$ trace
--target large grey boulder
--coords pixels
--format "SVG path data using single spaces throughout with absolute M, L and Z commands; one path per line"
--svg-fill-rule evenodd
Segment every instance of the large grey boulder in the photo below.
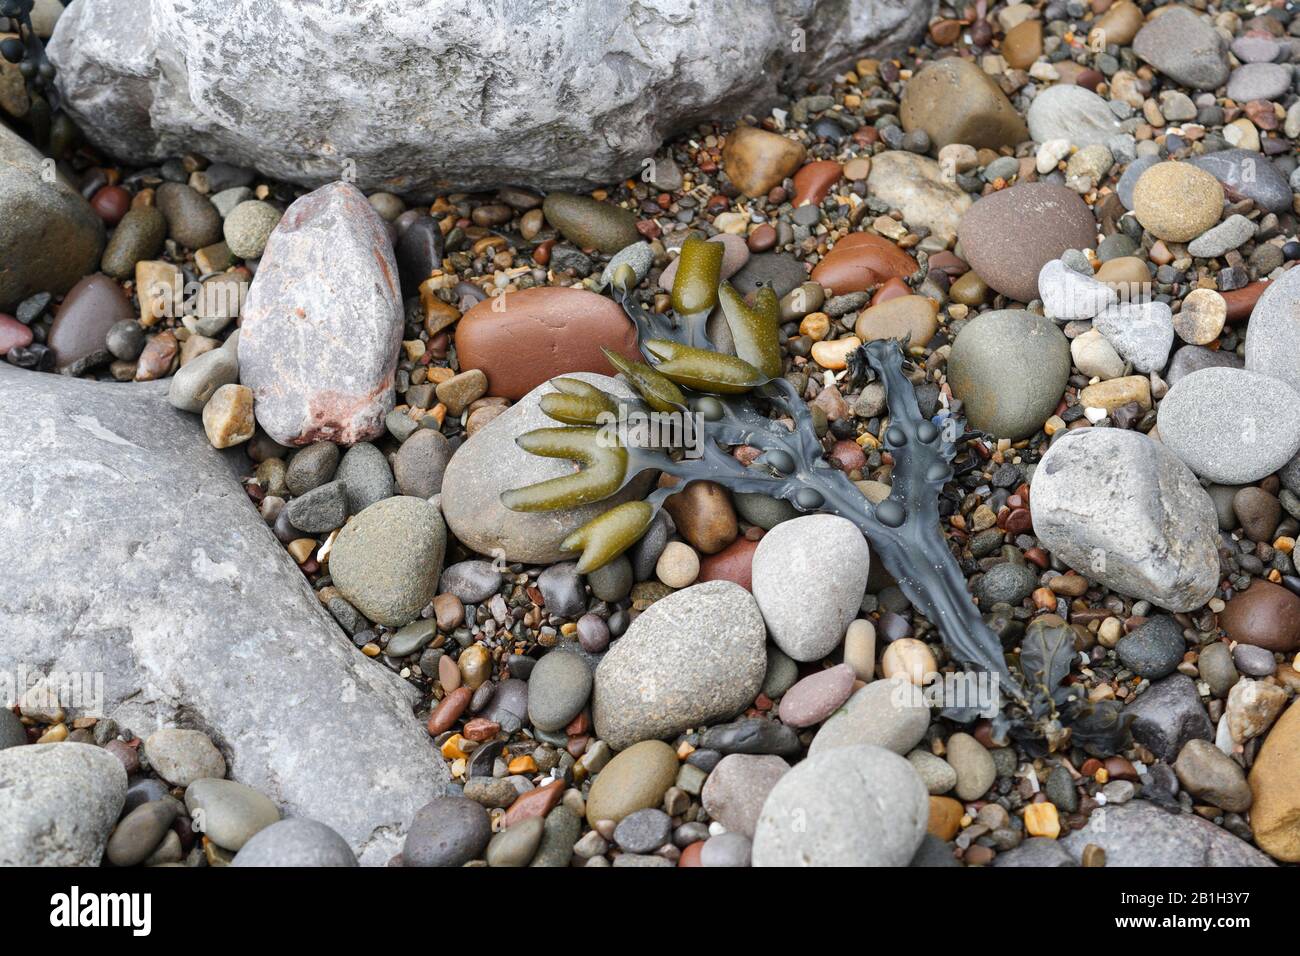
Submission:
M 0 366 L 0 670 L 53 675 L 103 674 L 102 713 L 142 736 L 170 723 L 204 730 L 222 749 L 232 778 L 265 793 L 288 815 L 317 818 L 342 834 L 364 863 L 383 864 L 400 848 L 403 828 L 448 778 L 414 712 L 408 685 L 360 655 L 330 618 L 293 562 L 257 514 L 236 480 L 234 453 L 212 450 L 198 421 L 166 404 L 166 382 L 137 385 L 100 384 Z M 74 718 L 91 707 L 70 705 Z
M 824 79 L 861 57 L 903 48 L 922 31 L 936 5 L 932 0 L 785 0 L 772 4 L 740 0 L 546 0 L 486 4 L 464 0 L 231 0 L 78 0 L 61 19 L 49 49 L 66 107 L 95 143 L 123 159 L 144 163 L 194 150 L 214 159 L 256 165 L 268 175 L 315 186 L 355 171 L 358 186 L 408 192 L 518 184 L 570 188 L 637 175 L 665 138 L 702 120 L 766 111 L 781 84 L 796 88 L 812 77 Z
M 105 239 L 104 225 L 70 183 L 55 173 L 53 164 L 16 134 L 0 123 L 0 311 L 10 311 L 25 298 L 38 292 L 64 293 L 98 265 Z
M 1076 571 L 1122 594 L 1149 600 L 1161 607 L 1180 612 L 1198 609 L 1213 595 L 1218 582 L 1218 524 L 1213 502 L 1188 467 L 1164 447 L 1139 432 L 1111 428 L 1071 431 L 1055 441 L 1035 471 L 1032 484 L 1034 531 L 1046 548 Z

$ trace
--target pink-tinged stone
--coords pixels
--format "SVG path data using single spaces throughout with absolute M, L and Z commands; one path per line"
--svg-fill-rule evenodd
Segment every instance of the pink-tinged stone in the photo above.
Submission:
M 394 379 L 403 328 L 403 307 L 395 259 L 385 224 L 363 194 L 354 187 L 342 182 L 324 186 L 294 201 L 271 234 L 244 306 L 239 346 L 241 382 L 254 391 L 256 418 L 265 431 L 280 444 L 299 446 L 323 440 L 350 445 L 381 434 L 385 417 L 394 406 Z
M 8 315 L 0 314 L 0 356 L 6 355 L 10 349 L 27 347 L 34 337 L 31 329 L 19 322 L 14 318 Z
M 47 338 L 47 345 L 53 350 L 57 366 L 62 369 L 105 349 L 108 330 L 119 320 L 135 318 L 135 313 L 120 284 L 100 272 L 83 278 L 70 290 L 58 308 Z
M 843 663 L 802 679 L 792 686 L 781 699 L 779 710 L 780 719 L 789 726 L 800 728 L 814 725 L 826 719 L 848 699 L 852 692 L 856 676 L 852 666 Z

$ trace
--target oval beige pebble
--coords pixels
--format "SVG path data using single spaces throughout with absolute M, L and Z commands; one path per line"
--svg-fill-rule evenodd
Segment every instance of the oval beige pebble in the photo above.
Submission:
M 219 387 L 203 408 L 202 419 L 206 435 L 213 446 L 219 449 L 230 447 L 252 439 L 254 433 L 253 392 L 249 387 L 236 384 L 227 384 Z
M 989 751 L 972 736 L 964 733 L 955 733 L 947 740 L 947 760 L 957 773 L 956 796 L 963 801 L 975 800 L 984 795 L 996 780 L 996 765 Z
M 1220 293 L 1211 289 L 1194 289 L 1184 299 L 1180 311 L 1173 319 L 1175 332 L 1187 343 L 1195 345 L 1205 345 L 1217 339 L 1225 325 L 1227 310 L 1226 301 Z
M 834 371 L 839 371 L 847 368 L 847 357 L 863 343 L 857 336 L 850 336 L 845 338 L 829 341 L 819 341 L 812 346 L 811 353 L 813 360 L 822 368 Z
M 634 744 L 618 754 L 597 774 L 589 792 L 586 808 L 588 822 L 593 826 L 600 820 L 619 821 L 636 810 L 658 806 L 667 790 L 675 782 L 679 767 L 677 757 L 672 747 L 662 741 L 650 740 Z
M 684 588 L 694 583 L 700 572 L 700 560 L 695 550 L 683 542 L 674 541 L 667 544 L 656 565 L 656 575 L 663 584 L 673 588 Z
M 933 654 L 925 643 L 915 638 L 902 638 L 890 644 L 886 649 L 881 661 L 882 671 L 885 678 L 904 677 L 914 685 L 923 686 L 928 675 L 937 672 L 937 663 Z
M 875 664 L 876 632 L 871 620 L 859 619 L 852 622 L 847 629 L 844 645 L 844 661 L 852 667 L 857 678 L 868 683 L 874 678 Z

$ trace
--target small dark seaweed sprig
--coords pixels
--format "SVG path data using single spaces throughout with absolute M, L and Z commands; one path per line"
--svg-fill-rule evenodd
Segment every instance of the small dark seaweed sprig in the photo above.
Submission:
M 849 381 L 877 378 L 885 390 L 890 417 L 881 442 L 894 460 L 890 495 L 874 504 L 825 457 L 810 411 L 793 384 L 781 375 L 778 301 L 771 289 L 760 289 L 749 304 L 726 282 L 719 284 L 722 246 L 691 236 L 682 248 L 672 295 L 673 313 L 652 313 L 637 302 L 630 266 L 614 274 L 613 293 L 635 325 L 645 364 L 606 352 L 651 411 L 694 413 L 704 420 L 704 435 L 696 458 L 662 449 L 613 445 L 598 426 L 622 410 L 645 410 L 638 403 L 617 400 L 579 379 L 554 379 L 557 392 L 542 397 L 542 410 L 568 428 L 538 430 L 519 437 L 520 445 L 533 453 L 575 460 L 585 466 L 580 472 L 503 494 L 504 504 L 516 510 L 550 510 L 607 499 L 645 470 L 659 470 L 688 482 L 707 479 L 737 493 L 758 493 L 789 502 L 800 512 L 835 514 L 852 522 L 868 538 L 875 554 L 916 609 L 936 626 L 952 658 L 995 678 L 1006 709 L 993 720 L 995 737 L 1029 737 L 1037 748 L 1052 749 L 1067 740 L 1061 721 L 1077 721 L 1078 740 L 1115 752 L 1126 728 L 1116 712 L 1081 701 L 1063 682 L 1073 660 L 1072 630 L 1065 624 L 1045 642 L 1043 626 L 1030 627 L 1037 644 L 1021 653 L 1022 683 L 1009 669 L 1002 645 L 973 602 L 960 567 L 942 533 L 938 499 L 950 479 L 958 445 L 968 438 L 957 419 L 922 416 L 907 371 L 903 344 L 889 339 L 868 342 L 849 355 Z M 642 500 L 620 504 L 585 524 L 562 544 L 567 550 L 580 551 L 579 571 L 595 570 L 636 543 L 675 488 L 661 488 Z M 736 356 L 714 351 L 706 330 L 707 317 L 720 303 L 732 335 Z M 758 450 L 759 456 L 747 467 L 729 449 L 743 445 Z M 950 718 L 966 723 L 977 715 L 975 706 L 945 709 Z

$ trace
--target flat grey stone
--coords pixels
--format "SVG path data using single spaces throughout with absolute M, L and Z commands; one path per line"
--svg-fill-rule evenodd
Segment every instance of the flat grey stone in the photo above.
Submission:
M 264 793 L 287 813 L 317 818 L 338 830 L 366 863 L 381 864 L 391 858 L 414 811 L 447 781 L 447 772 L 413 713 L 414 697 L 405 682 L 360 654 L 332 620 L 297 567 L 254 509 L 237 478 L 246 471 L 236 451 L 218 452 L 210 446 L 197 419 L 165 403 L 167 384 L 100 384 L 0 366 L 0 564 L 9 569 L 0 579 L 0 668 L 8 670 L 24 661 L 29 671 L 104 674 L 103 714 L 139 734 L 197 718 L 225 755 L 231 777 Z
M 1255 224 L 1241 214 L 1235 214 L 1207 231 L 1188 244 L 1188 251 L 1194 256 L 1204 258 L 1216 258 L 1223 255 L 1230 250 L 1238 248 L 1254 237 L 1256 229 Z
M 1094 320 L 1093 327 L 1105 337 L 1122 357 L 1131 362 L 1136 370 L 1147 373 L 1165 368 L 1174 337 L 1174 332 L 1171 309 L 1165 302 L 1153 301 L 1141 303 L 1128 302 L 1115 305 L 1099 313 Z
M 929 815 L 929 796 L 919 776 L 905 759 L 880 747 L 857 745 L 808 756 L 777 782 L 763 806 L 753 840 L 753 865 L 761 867 L 808 866 L 905 866 L 911 861 L 925 834 Z
M 1076 867 L 1080 864 L 1063 848 L 1060 841 L 1044 837 L 1033 837 L 1026 840 L 1014 849 L 998 855 L 991 864 L 995 867 L 1007 867 L 1011 868 L 1024 867 L 1047 867 L 1051 868 L 1066 867 Z
M 1244 360 L 1233 352 L 1222 350 L 1212 350 L 1202 346 L 1184 345 L 1175 352 L 1163 376 L 1167 384 L 1171 387 L 1184 377 L 1203 368 L 1214 367 L 1223 367 L 1244 368 Z
M 1055 441 L 1033 473 L 1034 532 L 1053 555 L 1085 576 L 1123 594 L 1145 599 L 1176 612 L 1198 609 L 1213 595 L 1219 581 L 1218 522 L 1214 504 L 1189 469 L 1167 449 L 1139 432 L 1110 428 L 1072 431 Z
M 829 717 L 814 737 L 809 749 L 809 755 L 840 747 L 869 744 L 900 754 L 907 754 L 921 741 L 930 723 L 931 713 L 920 689 L 900 677 L 891 679 L 878 679 L 857 690 L 844 706 Z
M 922 32 L 936 4 L 903 0 L 812 1 L 772 7 L 739 0 L 684 6 L 675 0 L 565 0 L 533 7 L 401 0 L 364 8 L 303 6 L 296 0 L 267 0 L 251 20 L 202 0 L 82 0 L 62 16 L 49 49 L 67 109 L 96 144 L 140 166 L 189 152 L 254 166 L 270 176 L 316 187 L 354 169 L 359 188 L 421 193 L 527 184 L 548 188 L 604 185 L 642 172 L 642 160 L 656 155 L 663 140 L 708 116 L 720 119 L 764 111 L 778 99 L 778 83 L 796 86 L 848 69 L 858 57 L 901 51 Z M 402 63 L 401 82 L 376 67 Z M 436 15 L 437 31 L 411 29 Z
M 274 803 L 261 793 L 248 786 L 229 780 L 205 778 L 190 783 L 185 793 L 185 806 L 193 821 L 195 830 L 201 832 L 222 848 L 234 852 L 241 850 L 252 837 L 265 828 L 279 821 L 280 814 Z
M 1290 210 L 1292 193 L 1286 177 L 1270 159 L 1259 152 L 1233 148 L 1191 157 L 1188 162 L 1214 175 L 1224 187 L 1229 196 L 1237 196 L 1253 200 L 1257 206 L 1267 211 L 1278 213 Z
M 1229 71 L 1226 56 L 1226 43 L 1206 18 L 1184 7 L 1172 6 L 1160 15 L 1147 21 L 1134 38 L 1132 48 L 1139 58 L 1175 81 L 1198 90 L 1212 90 L 1227 82 Z
M 1188 465 L 1197 475 L 1222 484 L 1250 484 L 1282 468 L 1300 448 L 1300 394 L 1283 380 L 1250 370 L 1249 357 L 1246 370 L 1226 367 L 1203 369 L 1182 378 L 1166 395 L 1160 405 L 1157 423 L 1161 442 Z

